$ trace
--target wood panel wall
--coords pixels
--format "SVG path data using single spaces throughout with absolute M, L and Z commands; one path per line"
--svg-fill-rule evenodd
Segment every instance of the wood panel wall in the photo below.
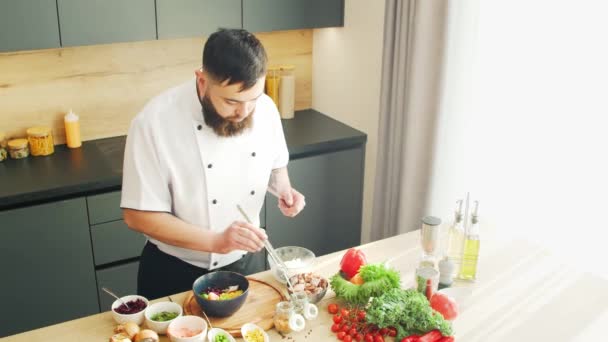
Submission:
M 0 54 L 0 129 L 10 137 L 24 136 L 26 128 L 38 125 L 52 126 L 56 145 L 65 142 L 63 116 L 71 108 L 81 117 L 81 133 L 84 140 L 88 140 L 123 135 L 127 133 L 130 122 L 148 100 L 168 88 L 194 77 L 194 70 L 201 66 L 202 50 L 205 38 L 194 38 L 150 41 L 4 53 Z M 270 64 L 292 64 L 296 66 L 296 109 L 310 108 L 312 101 L 312 30 L 298 30 L 258 34 L 266 49 Z

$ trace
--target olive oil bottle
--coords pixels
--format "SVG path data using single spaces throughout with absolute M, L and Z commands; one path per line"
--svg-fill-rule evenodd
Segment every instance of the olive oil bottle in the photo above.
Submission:
M 471 224 L 465 227 L 465 234 L 463 251 L 459 277 L 460 279 L 472 281 L 476 280 L 477 276 L 480 242 L 480 236 L 478 220 L 478 206 L 479 202 L 475 201 L 473 212 L 471 216 Z
M 460 265 L 463 252 L 464 240 L 465 233 L 464 229 L 463 216 L 462 210 L 463 200 L 458 200 L 456 209 L 455 214 L 454 221 L 448 232 L 448 237 L 447 256 L 450 261 L 454 264 L 456 270 L 460 269 Z

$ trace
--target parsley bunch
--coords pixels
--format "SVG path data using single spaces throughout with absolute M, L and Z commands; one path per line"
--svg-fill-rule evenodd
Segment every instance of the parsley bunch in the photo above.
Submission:
M 382 328 L 391 326 L 397 328 L 397 340 L 413 334 L 422 335 L 437 328 L 441 332 L 443 336 L 448 336 L 452 335 L 452 328 L 450 323 L 444 319 L 441 315 L 431 308 L 429 302 L 425 296 L 419 292 L 413 289 L 404 290 L 399 288 L 395 288 L 385 292 L 379 297 L 373 298 L 367 310 L 366 320 L 370 323 L 375 324 Z

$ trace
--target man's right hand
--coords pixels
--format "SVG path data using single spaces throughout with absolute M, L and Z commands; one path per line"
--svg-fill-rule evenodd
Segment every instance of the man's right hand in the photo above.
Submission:
M 263 230 L 248 223 L 239 221 L 235 221 L 222 233 L 217 235 L 214 242 L 215 248 L 215 252 L 225 254 L 237 250 L 243 250 L 249 252 L 257 252 L 264 248 L 264 244 L 263 241 L 267 239 L 267 235 Z

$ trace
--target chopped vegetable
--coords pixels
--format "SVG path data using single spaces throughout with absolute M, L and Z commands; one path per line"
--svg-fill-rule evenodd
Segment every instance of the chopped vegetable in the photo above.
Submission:
M 362 251 L 354 248 L 350 248 L 344 255 L 340 263 L 340 270 L 344 272 L 349 279 L 355 276 L 359 270 L 359 268 L 367 263 L 366 258 Z
M 215 342 L 229 342 L 229 340 L 227 336 L 223 334 L 219 334 L 215 336 L 214 341 Z
M 432 330 L 419 338 L 418 341 L 419 342 L 436 342 L 442 339 L 443 337 L 441 333 L 437 330 Z
M 171 320 L 177 317 L 178 315 L 178 313 L 174 312 L 163 311 L 151 316 L 151 320 L 154 321 L 163 322 Z
M 350 279 L 350 282 L 356 285 L 362 285 L 364 282 L 363 278 L 361 277 L 360 273 L 357 273 L 355 276 Z
M 415 334 L 423 335 L 437 328 L 443 336 L 449 336 L 453 333 L 450 323 L 443 318 L 440 314 L 433 310 L 424 295 L 413 289 L 403 290 L 399 288 L 395 288 L 385 292 L 380 296 L 373 299 L 367 311 L 366 320 L 381 327 L 387 327 L 391 326 L 397 328 L 397 340 L 401 340 L 405 337 Z
M 142 299 L 138 298 L 136 300 L 132 300 L 122 304 L 113 310 L 120 314 L 132 314 L 137 313 L 145 309 L 147 305 Z
M 251 330 L 245 333 L 245 340 L 248 342 L 264 342 L 264 337 L 262 332 L 258 329 L 253 329 L 255 330 Z
M 227 300 L 235 298 L 243 294 L 243 291 L 238 289 L 238 286 L 231 286 L 225 289 L 214 288 L 212 287 L 208 288 L 198 295 L 205 300 Z

